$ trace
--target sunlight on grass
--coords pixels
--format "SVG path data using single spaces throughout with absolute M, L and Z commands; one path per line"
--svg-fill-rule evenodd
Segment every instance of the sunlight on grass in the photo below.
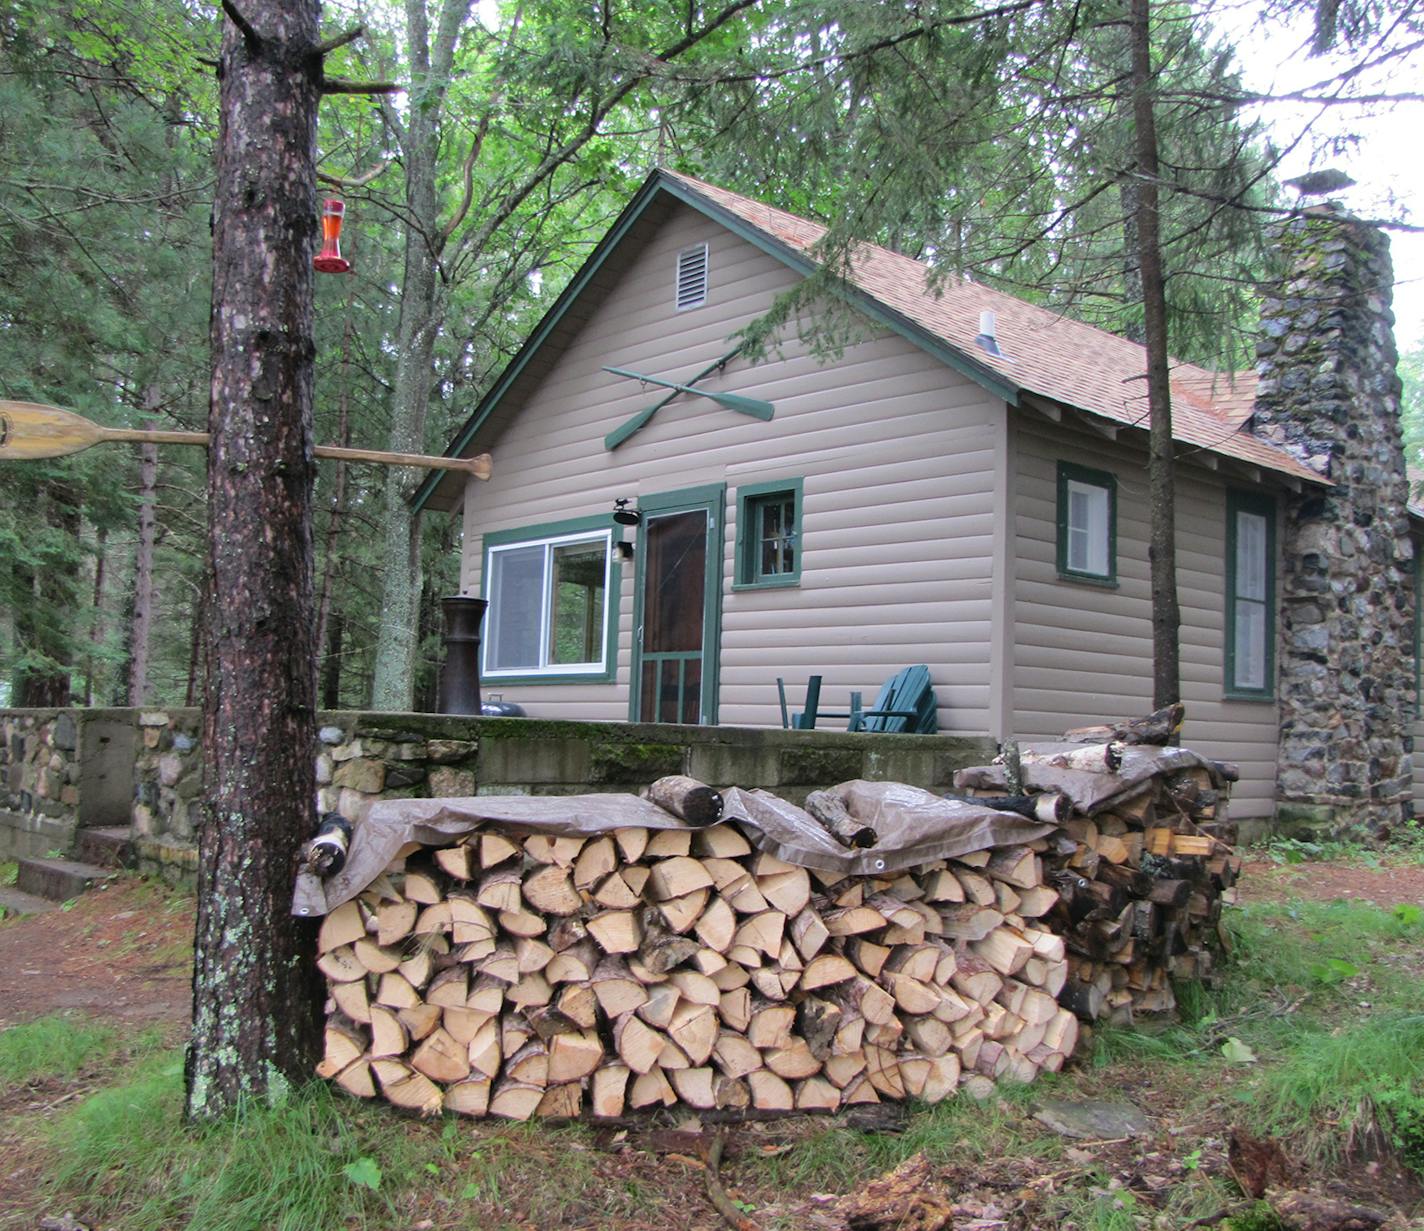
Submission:
M 67 1016 L 53 1015 L 0 1031 L 0 1090 L 49 1077 L 70 1078 L 87 1066 L 101 1063 L 115 1051 L 116 1033 L 111 1027 Z

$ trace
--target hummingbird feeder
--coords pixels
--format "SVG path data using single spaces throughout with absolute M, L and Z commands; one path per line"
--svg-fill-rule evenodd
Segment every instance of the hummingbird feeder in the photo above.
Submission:
M 319 254 L 312 259 L 315 271 L 327 273 L 348 273 L 351 268 L 350 262 L 341 256 L 339 242 L 344 213 L 344 203 L 338 199 L 327 199 L 323 202 L 322 221 L 323 245 Z

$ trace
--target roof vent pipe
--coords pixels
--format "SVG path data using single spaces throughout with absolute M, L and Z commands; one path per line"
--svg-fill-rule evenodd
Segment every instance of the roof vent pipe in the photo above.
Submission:
M 992 310 L 985 310 L 980 312 L 979 331 L 975 340 L 978 345 L 989 354 L 998 356 L 1002 354 L 997 341 L 996 332 L 996 316 Z

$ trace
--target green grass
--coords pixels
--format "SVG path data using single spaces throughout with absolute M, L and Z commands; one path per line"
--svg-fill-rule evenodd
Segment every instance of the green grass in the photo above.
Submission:
M 0 1030 L 0 1091 L 48 1077 L 71 1078 L 87 1066 L 104 1063 L 117 1049 L 117 1033 L 107 1026 L 61 1015 L 56 1015 Z
M 0 886 L 13 886 L 17 882 L 18 874 L 18 862 L 13 860 L 0 861 Z
M 146 1057 L 124 1084 L 99 1092 L 53 1123 L 46 1141 L 53 1151 L 50 1178 L 52 1196 L 120 1231 L 301 1231 L 408 1226 L 411 1200 L 433 1194 L 467 1212 L 469 1225 L 489 1229 L 558 1223 L 576 1214 L 603 1224 L 645 1211 L 652 1202 L 674 1196 L 634 1180 L 612 1187 L 596 1172 L 588 1131 L 578 1127 L 480 1125 L 454 1119 L 422 1123 L 392 1114 L 387 1106 L 358 1104 L 318 1082 L 294 1091 L 280 1107 L 252 1106 L 210 1128 L 190 1129 L 182 1125 L 182 1053 L 169 1050 Z

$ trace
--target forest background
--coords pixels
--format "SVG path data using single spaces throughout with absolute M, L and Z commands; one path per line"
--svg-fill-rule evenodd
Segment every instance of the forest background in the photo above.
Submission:
M 833 225 L 823 256 L 832 273 L 854 239 L 868 238 L 931 262 L 943 278 L 971 277 L 1135 337 L 1142 329 L 1129 53 L 1123 0 L 1084 4 L 739 0 L 641 5 L 613 0 L 407 0 L 401 4 L 326 7 L 332 32 L 360 22 L 365 35 L 327 56 L 327 72 L 400 83 L 395 95 L 335 94 L 321 107 L 321 189 L 345 198 L 351 275 L 318 279 L 316 440 L 438 454 L 650 169 L 664 164 Z M 164 0 L 48 4 L 0 2 L 0 397 L 61 404 L 103 424 L 201 430 L 207 425 L 217 9 Z M 1270 229 L 1301 203 L 1277 178 L 1307 153 L 1347 166 L 1368 115 L 1419 107 L 1409 76 L 1424 46 L 1424 16 L 1410 3 L 1280 2 L 1243 12 L 1204 4 L 1153 4 L 1152 47 L 1164 262 L 1172 354 L 1222 370 L 1250 366 L 1258 287 L 1272 276 Z M 205 530 L 203 451 L 110 446 L 50 462 L 0 462 L 0 704 L 196 705 L 202 681 Z M 324 708 L 433 709 L 440 597 L 457 589 L 457 525 L 445 516 L 413 519 L 405 502 L 420 473 L 322 461 L 317 491 L 317 641 Z M 1242 46 L 1275 45 L 1316 71 L 1278 98 L 1246 86 L 1223 30 Z M 1424 439 L 1424 340 L 1412 329 L 1401 339 L 1411 457 Z M 1398 200 L 1383 207 L 1398 235 L 1415 231 Z M 851 323 L 829 315 L 820 344 L 833 348 Z

